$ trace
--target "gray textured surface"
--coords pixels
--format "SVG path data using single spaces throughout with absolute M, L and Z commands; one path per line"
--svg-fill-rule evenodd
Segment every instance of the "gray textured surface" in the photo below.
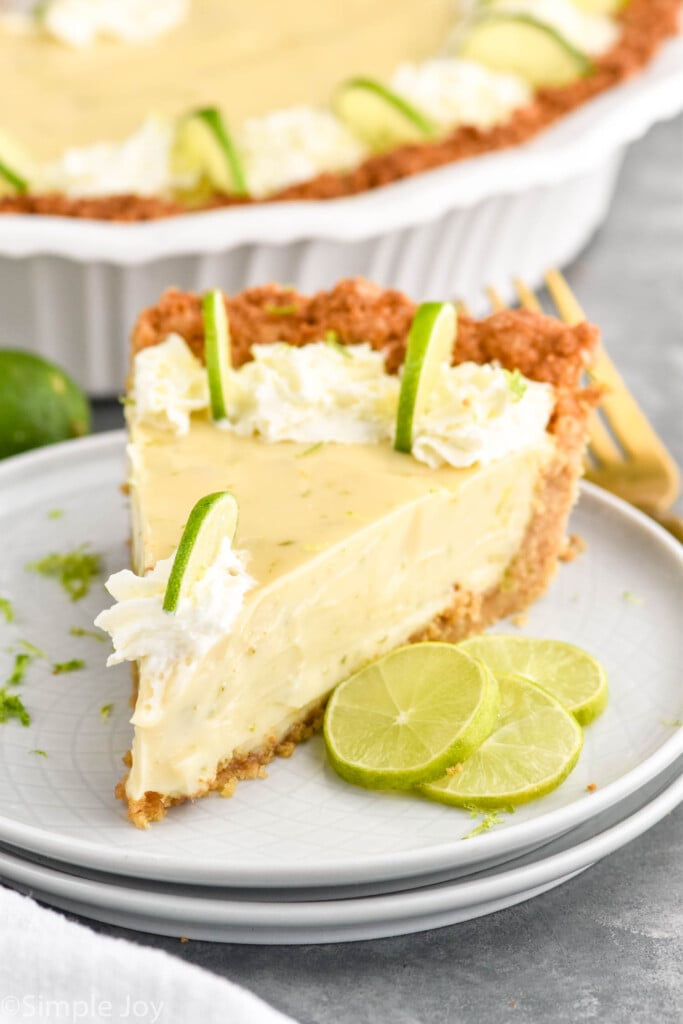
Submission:
M 157 946 L 249 987 L 305 1024 L 355 1024 L 392 1022 L 396 1024 L 527 1024 L 567 1024 L 592 1020 L 613 1024 L 679 1024 L 683 1019 L 683 812 L 681 808 L 647 834 L 566 885 L 532 901 L 473 922 L 413 936 L 356 944 L 316 947 L 265 947 L 233 946 L 142 936 L 102 926 L 98 930 Z M 590 318 L 602 326 L 606 344 L 643 407 L 679 460 L 683 464 L 683 119 L 655 130 L 629 155 L 609 221 L 567 274 Z M 96 424 L 101 429 L 121 424 L 118 408 L 98 407 Z

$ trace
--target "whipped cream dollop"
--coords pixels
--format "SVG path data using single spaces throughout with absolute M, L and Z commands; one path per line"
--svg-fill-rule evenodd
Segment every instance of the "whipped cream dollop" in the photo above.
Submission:
M 550 385 L 529 380 L 517 372 L 511 373 L 495 365 L 466 362 L 454 367 L 443 367 L 424 413 L 414 421 L 412 455 L 434 469 L 444 465 L 463 468 L 477 464 L 485 466 L 509 454 L 538 444 L 544 435 L 554 406 L 554 392 Z
M 58 41 L 75 48 L 84 48 L 91 45 L 100 38 L 104 38 L 129 42 L 144 42 L 164 33 L 182 23 L 187 17 L 190 5 L 189 0 L 49 0 L 41 6 L 38 18 L 39 26 Z
M 556 30 L 565 40 L 584 53 L 595 56 L 605 52 L 616 43 L 620 33 L 620 26 L 615 20 L 606 15 L 589 13 L 580 9 L 569 0 L 496 0 L 492 10 L 503 10 L 528 14 Z
M 288 441 L 310 442 L 371 443 L 387 440 L 391 437 L 399 389 L 399 379 L 386 373 L 383 353 L 375 351 L 367 344 L 344 346 L 332 341 L 313 343 L 298 347 L 280 343 L 253 347 L 253 361 L 243 365 L 233 376 L 230 404 L 230 419 L 220 425 L 241 436 L 258 436 L 268 442 Z
M 163 600 L 175 555 L 160 560 L 146 576 L 139 576 L 127 569 L 111 575 L 105 585 L 116 603 L 96 616 L 95 625 L 110 634 L 114 649 L 107 662 L 107 666 L 140 659 L 144 664 L 146 680 L 152 680 L 149 700 L 138 705 L 133 722 L 150 724 L 162 713 L 159 704 L 162 697 L 182 690 L 184 679 L 190 677 L 195 662 L 208 652 L 218 638 L 231 630 L 243 607 L 245 594 L 257 584 L 247 571 L 248 553 L 234 549 L 227 537 L 222 542 L 216 559 L 191 586 L 174 613 L 163 611 Z
M 243 160 L 250 193 L 257 198 L 317 176 L 326 171 L 342 172 L 353 167 L 363 160 L 367 151 L 345 125 L 331 111 L 307 106 L 299 106 L 274 112 L 263 117 L 246 120 L 236 132 L 236 143 Z
M 184 339 L 176 334 L 170 334 L 163 343 L 143 349 L 136 354 L 130 418 L 161 430 L 169 430 L 179 436 L 188 433 L 191 413 L 207 408 L 209 404 L 209 389 L 206 369 L 193 354 Z
M 149 117 L 133 135 L 120 143 L 103 142 L 84 147 L 68 148 L 59 159 L 44 166 L 39 172 L 38 184 L 42 190 L 62 192 L 69 196 L 80 197 L 132 193 L 143 196 L 163 195 L 176 186 L 181 186 L 187 183 L 172 174 L 170 157 L 175 131 L 173 123 L 157 117 Z
M 436 124 L 445 129 L 467 124 L 486 128 L 506 120 L 514 110 L 530 102 L 533 94 L 529 85 L 517 75 L 496 73 L 473 61 L 445 57 L 416 64 L 406 63 L 399 66 L 391 80 L 391 88 L 431 118 Z
M 383 354 L 364 344 L 343 347 L 332 339 L 298 347 L 282 343 L 253 346 L 253 360 L 232 371 L 229 392 L 229 418 L 215 425 L 243 437 L 259 437 L 267 442 L 393 443 L 401 378 L 386 372 Z M 554 405 L 554 391 L 550 385 L 529 380 L 516 370 L 513 374 L 497 365 L 466 362 L 452 368 L 444 363 L 426 409 L 414 422 L 413 457 L 434 468 L 447 464 L 456 468 L 488 464 L 508 454 L 542 442 Z M 131 419 L 180 434 L 188 432 L 190 412 L 207 408 L 209 401 L 207 374 L 179 335 L 171 335 L 163 344 L 139 352 L 135 361 L 134 403 L 129 412 Z

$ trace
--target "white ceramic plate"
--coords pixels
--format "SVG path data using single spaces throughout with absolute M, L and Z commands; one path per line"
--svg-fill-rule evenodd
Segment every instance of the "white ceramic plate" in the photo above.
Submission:
M 568 880 L 644 832 L 675 808 L 683 798 L 683 778 L 678 764 L 596 821 L 583 824 L 544 848 L 500 868 L 464 880 L 447 882 L 382 896 L 301 902 L 269 902 L 267 891 L 259 901 L 225 899 L 218 889 L 197 897 L 194 887 L 168 886 L 149 893 L 141 881 L 133 886 L 85 880 L 0 852 L 0 876 L 39 899 L 75 913 L 133 929 L 216 941 L 267 944 L 292 944 L 349 941 L 403 934 L 465 921 L 530 899 Z
M 175 219 L 135 224 L 122 224 L 37 216 L 3 216 L 0 226 L 0 254 L 15 256 L 53 254 L 77 260 L 106 260 L 123 266 L 185 254 L 222 252 L 250 242 L 277 246 L 305 239 L 352 242 L 428 223 L 450 211 L 472 207 L 492 197 L 506 197 L 541 186 L 551 186 L 589 172 L 643 134 L 658 121 L 672 117 L 683 108 L 683 38 L 678 37 L 665 44 L 654 61 L 637 76 L 589 102 L 525 145 L 449 165 L 357 196 L 333 201 L 265 204 L 185 215 Z
M 103 554 L 107 572 L 127 564 L 128 515 L 118 486 L 123 476 L 124 435 L 116 433 L 58 446 L 7 461 L 0 466 L 0 533 L 6 553 L 0 568 L 0 594 L 14 600 L 17 621 L 1 627 L 0 678 L 9 674 L 13 658 L 5 649 L 23 637 L 47 651 L 51 663 L 84 656 L 86 670 L 53 677 L 48 662 L 33 662 L 21 691 L 34 720 L 28 729 L 13 721 L 0 729 L 0 841 L 66 862 L 116 874 L 187 883 L 252 888 L 337 887 L 457 871 L 527 851 L 598 815 L 663 772 L 683 751 L 683 731 L 670 724 L 681 717 L 683 549 L 651 521 L 602 491 L 586 486 L 571 527 L 588 541 L 588 553 L 562 569 L 549 594 L 531 610 L 527 633 L 575 641 L 600 657 L 610 674 L 612 696 L 607 712 L 587 730 L 585 747 L 576 770 L 556 792 L 519 810 L 499 827 L 470 842 L 459 841 L 473 826 L 465 813 L 412 796 L 371 793 L 345 785 L 328 766 L 320 737 L 300 748 L 292 759 L 271 765 L 269 780 L 243 784 L 229 803 L 212 797 L 175 809 L 165 821 L 143 832 L 133 829 L 111 791 L 122 772 L 120 759 L 130 742 L 127 669 L 104 670 L 105 644 L 69 635 L 71 625 L 88 626 L 107 598 L 99 583 L 84 601 L 72 604 L 56 584 L 24 569 L 27 563 L 53 551 L 65 552 L 84 542 Z M 113 702 L 111 719 L 102 722 L 99 708 Z M 54 508 L 63 511 L 61 518 L 49 518 Z M 29 752 L 46 750 L 47 758 Z

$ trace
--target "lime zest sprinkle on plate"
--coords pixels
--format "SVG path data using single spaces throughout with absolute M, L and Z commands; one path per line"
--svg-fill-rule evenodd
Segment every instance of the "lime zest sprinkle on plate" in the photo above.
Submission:
M 637 595 L 629 591 L 624 591 L 622 596 L 624 601 L 633 605 L 638 606 L 643 605 L 643 599 Z
M 78 626 L 72 626 L 69 630 L 70 635 L 78 637 L 89 637 L 101 643 L 105 642 L 107 638 L 105 634 L 95 630 L 86 629 Z
M 89 593 L 92 583 L 100 574 L 102 570 L 102 559 L 100 555 L 86 550 L 86 545 L 81 545 L 72 551 L 65 553 L 51 553 L 38 561 L 27 565 L 27 570 L 35 572 L 48 578 L 56 579 L 74 602 L 80 600 Z
M 205 569 L 215 561 L 224 539 L 233 540 L 236 532 L 240 508 L 235 497 L 229 490 L 209 494 L 198 500 L 189 516 L 174 558 L 162 605 L 164 612 L 175 613 L 183 597 Z
M 47 514 L 48 518 L 52 520 L 56 520 L 62 518 L 64 514 L 64 510 L 57 508 L 49 510 Z
M 667 727 L 676 728 L 680 728 L 683 724 L 683 719 L 676 719 L 668 720 L 662 719 L 662 724 Z
M 48 755 L 46 751 L 41 749 L 33 749 L 29 751 L 29 754 L 36 755 L 44 758 L 48 758 Z
M 15 654 L 14 667 L 6 682 L 5 686 L 16 686 L 21 684 L 25 676 L 26 670 L 32 659 L 31 655 L 26 652 Z
M 100 707 L 99 712 L 100 716 L 103 721 L 107 721 L 109 719 L 114 707 L 114 703 L 110 703 L 104 705 Z
M 81 670 L 85 668 L 85 661 L 81 659 L 71 659 L 64 662 L 56 663 L 52 664 L 52 674 L 56 675 L 68 673 Z
M 486 832 L 498 825 L 503 824 L 504 820 L 501 816 L 504 812 L 498 810 L 494 810 L 485 815 L 477 826 L 473 828 L 465 835 L 460 838 L 464 840 L 470 839 Z M 475 816 L 479 816 L 480 812 L 478 810 Z
M 13 607 L 9 599 L 0 596 L 0 612 L 4 617 L 6 622 L 10 623 L 14 621 L 15 615 Z
M 33 658 L 38 659 L 47 659 L 45 652 L 29 641 L 25 640 L 19 640 L 19 646 L 23 647 L 26 652 Z
M 14 694 L 10 695 L 5 688 L 0 689 L 0 724 L 5 724 L 12 718 L 16 719 L 25 727 L 30 725 L 31 718 L 20 697 Z

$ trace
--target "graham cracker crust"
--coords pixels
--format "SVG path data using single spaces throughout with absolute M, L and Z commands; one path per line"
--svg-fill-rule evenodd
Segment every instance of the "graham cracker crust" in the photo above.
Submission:
M 549 382 L 555 387 L 556 405 L 549 429 L 555 440 L 554 453 L 538 479 L 532 514 L 521 545 L 498 586 L 480 595 L 454 586 L 452 603 L 423 629 L 409 637 L 409 642 L 428 640 L 458 641 L 485 629 L 503 617 L 520 614 L 547 590 L 566 547 L 567 520 L 578 492 L 588 416 L 599 400 L 599 388 L 581 388 L 580 377 L 598 343 L 598 330 L 586 323 L 569 327 L 544 315 L 510 310 L 480 321 L 461 319 L 455 362 L 471 359 L 483 363 L 495 358 L 509 369 L 518 368 L 530 378 Z M 404 359 L 406 334 L 416 306 L 405 296 L 361 281 L 344 281 L 330 291 L 308 298 L 287 290 L 287 301 L 298 309 L 293 317 L 279 318 L 277 339 L 302 344 L 320 337 L 332 322 L 342 344 L 353 344 L 366 339 L 387 354 L 388 363 L 396 371 Z M 264 777 L 265 767 L 277 756 L 287 757 L 322 725 L 325 698 L 290 729 L 286 736 L 245 755 L 227 759 L 218 766 L 214 779 L 203 783 L 193 794 L 176 798 L 149 791 L 139 800 L 128 800 L 129 817 L 140 829 L 164 817 L 168 808 L 214 791 L 230 796 L 239 781 Z M 132 353 L 163 340 L 173 330 L 183 335 L 199 357 L 203 358 L 203 335 L 198 296 L 172 291 L 163 296 L 158 306 L 142 314 L 132 333 Z M 283 290 L 275 285 L 248 291 L 227 301 L 236 364 L 249 359 L 251 345 L 276 341 L 268 309 Z M 126 777 L 117 785 L 116 796 L 126 801 Z

